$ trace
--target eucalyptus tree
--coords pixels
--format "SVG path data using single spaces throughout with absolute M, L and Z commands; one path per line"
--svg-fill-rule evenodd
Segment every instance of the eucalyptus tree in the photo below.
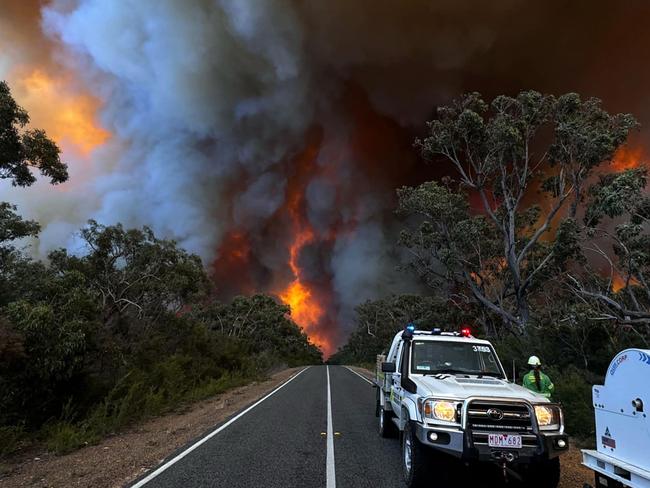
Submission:
M 531 319 L 531 294 L 554 276 L 578 253 L 577 219 L 581 203 L 586 195 L 588 182 L 597 167 L 610 161 L 638 122 L 629 114 L 609 114 L 597 99 L 582 100 L 575 92 L 558 97 L 525 90 L 515 97 L 498 96 L 489 104 L 477 93 L 467 94 L 449 106 L 438 107 L 435 119 L 429 122 L 427 136 L 415 144 L 433 164 L 446 166 L 451 176 L 444 179 L 443 183 L 429 182 L 414 188 L 406 187 L 398 190 L 399 212 L 407 216 L 419 216 L 419 223 L 403 231 L 401 241 L 412 257 L 410 264 L 433 287 L 446 286 L 452 299 L 479 304 L 513 330 L 524 334 Z

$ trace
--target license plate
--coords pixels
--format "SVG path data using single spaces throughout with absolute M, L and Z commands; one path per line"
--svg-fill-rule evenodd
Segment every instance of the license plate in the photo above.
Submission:
M 494 434 L 489 434 L 488 443 L 490 447 L 503 448 L 509 448 L 522 449 L 522 436 L 518 435 Z

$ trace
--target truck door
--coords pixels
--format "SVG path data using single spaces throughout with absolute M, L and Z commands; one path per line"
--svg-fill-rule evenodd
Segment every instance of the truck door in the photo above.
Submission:
M 396 372 L 391 375 L 390 400 L 393 411 L 399 416 L 401 409 L 401 399 L 403 395 L 403 390 L 401 384 L 401 375 L 403 355 L 403 348 L 404 342 L 400 341 L 398 347 L 395 361 L 396 365 Z

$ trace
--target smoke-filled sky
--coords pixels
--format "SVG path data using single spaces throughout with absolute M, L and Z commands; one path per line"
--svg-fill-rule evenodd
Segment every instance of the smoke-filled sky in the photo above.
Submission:
M 353 306 L 362 301 L 417 287 L 409 277 L 396 269 L 398 258 L 394 246 L 399 225 L 392 216 L 395 187 L 444 173 L 444 169 L 425 167 L 410 145 L 435 107 L 466 91 L 480 91 L 489 96 L 531 88 L 557 94 L 569 91 L 603 98 L 608 110 L 634 112 L 645 125 L 650 125 L 649 3 L 642 0 L 622 2 L 582 1 L 357 0 L 53 0 L 1 0 L 0 5 L 0 78 L 8 80 L 18 101 L 30 111 L 34 125 L 45 128 L 60 144 L 71 171 L 71 182 L 53 188 L 42 182 L 29 189 L 15 189 L 0 181 L 1 198 L 18 204 L 23 215 L 40 220 L 44 231 L 32 251 L 41 258 L 54 247 L 77 248 L 75 232 L 89 218 L 132 226 L 146 225 L 201 256 L 224 296 L 255 291 L 272 292 L 296 307 L 297 320 L 328 353 L 342 341 L 351 323 Z M 642 132 L 635 144 L 644 146 L 646 139 Z

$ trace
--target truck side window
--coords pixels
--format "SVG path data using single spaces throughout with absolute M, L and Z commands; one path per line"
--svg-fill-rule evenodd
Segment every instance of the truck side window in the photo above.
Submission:
M 396 364 L 396 372 L 399 373 L 400 371 L 400 366 L 398 362 L 400 359 L 400 353 L 402 346 L 401 341 L 396 347 L 394 356 L 391 360 Z

